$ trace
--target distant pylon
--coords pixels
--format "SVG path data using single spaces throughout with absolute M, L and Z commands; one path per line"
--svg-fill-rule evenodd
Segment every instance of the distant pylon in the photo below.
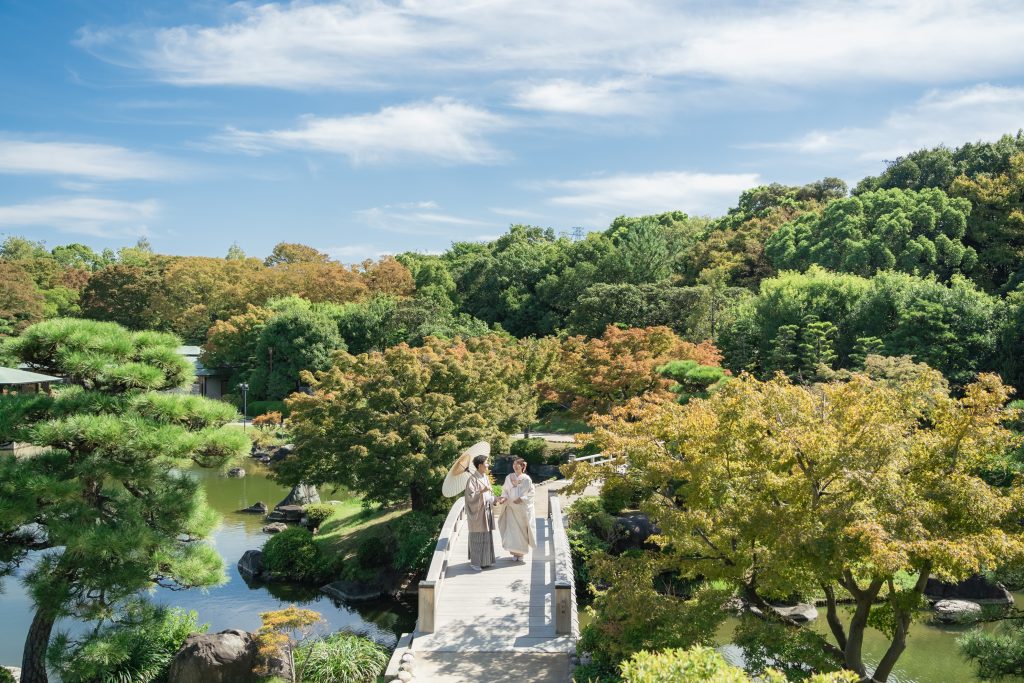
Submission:
M 584 228 L 580 226 L 574 226 L 571 231 L 572 238 L 575 242 L 583 239 L 585 232 Z

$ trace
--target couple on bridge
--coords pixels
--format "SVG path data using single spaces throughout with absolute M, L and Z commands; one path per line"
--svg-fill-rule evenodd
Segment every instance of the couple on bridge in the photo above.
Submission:
M 534 501 L 534 484 L 526 472 L 527 462 L 519 457 L 513 463 L 513 472 L 506 477 L 500 497 L 494 495 L 488 474 L 489 460 L 487 453 L 478 453 L 472 458 L 469 478 L 464 493 L 469 536 L 468 541 L 470 566 L 475 572 L 496 563 L 493 535 L 496 517 L 502 545 L 511 555 L 514 562 L 525 563 L 524 557 L 536 544 Z

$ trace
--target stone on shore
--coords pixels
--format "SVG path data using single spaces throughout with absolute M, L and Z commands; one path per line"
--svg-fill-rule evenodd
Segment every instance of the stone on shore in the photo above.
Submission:
M 257 645 L 252 633 L 234 629 L 230 629 L 218 633 L 210 634 L 195 634 L 188 637 L 182 647 L 173 658 L 169 671 L 168 680 L 178 683 L 238 683 L 255 680 L 253 670 L 257 662 Z
M 262 560 L 262 552 L 259 550 L 248 550 L 242 556 L 237 565 L 237 569 L 244 580 L 249 581 L 262 580 L 264 572 L 264 566 Z
M 981 619 L 983 610 L 981 606 L 975 602 L 965 600 L 947 599 L 938 601 L 933 607 L 935 617 L 939 622 L 953 624 L 971 623 Z
M 266 518 L 268 522 L 282 522 L 299 523 L 304 515 L 303 505 L 278 505 L 272 512 L 268 514 Z
M 285 499 L 276 505 L 274 509 L 278 509 L 284 506 L 292 506 L 296 505 L 300 506 L 321 502 L 319 494 L 315 486 L 303 483 L 294 486 Z
M 265 525 L 262 529 L 263 533 L 274 534 L 279 533 L 284 531 L 288 528 L 286 524 L 277 522 Z

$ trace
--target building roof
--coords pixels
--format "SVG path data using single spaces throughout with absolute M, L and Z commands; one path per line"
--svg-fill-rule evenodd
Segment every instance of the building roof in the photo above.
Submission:
M 195 345 L 184 345 L 178 347 L 177 352 L 179 355 L 188 356 L 199 356 L 202 351 L 202 347 Z
M 0 367 L 0 385 L 19 385 L 62 381 L 61 378 L 28 371 L 14 368 Z

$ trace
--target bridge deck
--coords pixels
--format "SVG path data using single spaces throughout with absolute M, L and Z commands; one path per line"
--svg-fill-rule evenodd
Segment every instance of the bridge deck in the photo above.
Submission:
M 560 682 L 569 681 L 569 655 L 575 652 L 575 637 L 567 635 L 556 636 L 553 607 L 555 591 L 554 545 L 547 513 L 547 487 L 538 487 L 535 524 L 538 547 L 528 556 L 525 563 L 515 563 L 501 546 L 499 533 L 494 532 L 494 543 L 497 556 L 497 563 L 479 573 L 470 569 L 468 558 L 468 533 L 460 532 L 454 538 L 434 613 L 433 633 L 413 633 L 411 649 L 417 656 L 416 680 L 504 681 L 508 679 L 508 668 L 512 662 L 532 662 L 534 680 Z

